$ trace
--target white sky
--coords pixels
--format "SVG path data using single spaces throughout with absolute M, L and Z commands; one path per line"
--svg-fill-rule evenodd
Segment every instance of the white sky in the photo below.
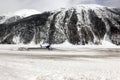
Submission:
M 67 7 L 72 5 L 79 4 L 98 4 L 107 6 L 120 7 L 120 0 L 0 0 L 0 13 L 3 13 L 16 11 L 22 9 L 35 9 L 41 12 L 43 11 L 50 10 L 54 10 L 62 7 L 66 7 L 67 5 Z

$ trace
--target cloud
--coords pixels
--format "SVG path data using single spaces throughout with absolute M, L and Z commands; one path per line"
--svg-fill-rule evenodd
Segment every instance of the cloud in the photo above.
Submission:
M 32 8 L 36 8 L 35 9 L 43 11 L 48 10 L 59 9 L 57 8 L 66 7 L 68 5 L 69 1 L 70 0 L 41 0 L 43 1 L 36 0 L 36 3 L 35 1 L 33 5 L 32 3 L 30 7 Z
M 97 4 L 106 6 L 115 7 L 120 7 L 120 0 L 71 0 L 70 3 L 73 4 Z
M 104 0 L 104 5 L 114 7 L 119 7 L 120 9 L 120 0 L 106 0 L 105 2 Z
M 69 5 L 69 0 L 0 0 L 0 13 L 11 12 L 16 11 L 22 9 L 35 9 L 41 12 L 48 10 L 54 10 L 62 7 L 66 7 L 67 5 L 68 3 Z
M 98 4 L 106 6 L 120 7 L 119 2 L 120 4 L 120 0 L 0 0 L 0 13 L 3 13 L 16 11 L 22 9 L 35 9 L 41 12 L 48 10 L 53 10 L 63 7 L 65 7 L 78 4 Z
M 97 3 L 97 0 L 70 0 L 70 4 L 93 4 Z

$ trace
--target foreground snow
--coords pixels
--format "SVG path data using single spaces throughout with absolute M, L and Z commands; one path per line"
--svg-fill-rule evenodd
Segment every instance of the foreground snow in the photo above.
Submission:
M 19 51 L 17 50 L 21 47 L 33 47 L 32 45 L 0 45 L 0 80 L 120 80 L 120 56 L 120 52 L 119 48 L 104 48 L 86 47 L 82 47 L 78 46 L 74 47 L 71 45 L 67 43 L 63 43 L 70 46 L 68 47 L 64 45 L 64 46 L 53 45 L 54 49 L 50 51 L 48 50 L 37 50 L 23 51 Z M 37 47 L 40 45 L 34 45 L 34 47 Z

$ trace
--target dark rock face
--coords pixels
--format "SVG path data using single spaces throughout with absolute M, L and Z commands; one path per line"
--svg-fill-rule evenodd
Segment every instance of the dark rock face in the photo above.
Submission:
M 69 22 L 67 26 L 68 26 L 68 30 L 67 35 L 68 33 L 68 39 L 70 43 L 77 44 L 81 41 L 80 40 L 77 28 L 77 24 L 78 18 L 77 17 L 76 10 L 74 10 L 72 14 Z
M 4 16 L 0 16 L 0 20 L 4 19 L 6 17 Z
M 2 21 L 5 17 L 6 16 L 0 16 L 0 25 Z
M 120 45 L 120 9 L 114 8 L 105 8 L 107 7 L 93 9 L 89 8 L 90 9 L 84 9 L 84 7 L 79 7 L 79 9 L 77 8 L 64 9 L 59 11 L 51 12 L 45 12 L 41 14 L 38 14 L 34 15 L 21 19 L 18 17 L 11 18 L 10 20 L 6 21 L 6 23 L 2 24 L 0 24 L 0 43 L 5 44 L 17 44 L 21 43 L 28 44 L 32 42 L 39 44 L 40 42 L 52 44 L 58 44 L 62 43 L 66 40 L 75 45 L 98 44 L 102 44 L 102 41 L 108 39 L 109 39 L 110 42 L 117 45 Z
M 21 19 L 23 19 L 19 16 L 14 16 L 12 17 L 11 17 L 4 21 L 6 22 L 3 22 L 7 24 L 15 22 Z
M 23 18 L 23 17 L 18 16 L 14 15 L 16 16 L 0 16 L 0 24 L 4 24 L 2 23 L 9 24 L 15 22 Z
M 50 16 L 50 13 L 48 12 L 44 12 L 46 13 L 31 16 L 17 21 L 18 22 L 14 22 L 9 24 L 2 24 L 1 23 L 0 28 L 1 26 L 0 31 L 1 36 L 0 34 L 1 41 L 0 39 L 1 43 L 11 43 L 9 44 L 16 43 L 12 40 L 14 39 L 12 38 L 19 37 L 18 41 L 20 42 L 18 43 L 25 43 L 25 44 L 29 43 L 33 40 L 36 42 L 34 43 L 38 43 L 41 41 L 39 40 L 46 39 L 47 32 L 45 31 L 47 30 L 46 23 L 48 19 L 48 16 Z
M 96 37 L 97 39 L 98 40 L 94 42 L 97 44 L 99 44 L 102 39 L 103 41 L 104 36 L 106 32 L 106 26 L 104 22 L 103 22 L 101 18 L 98 17 L 94 11 L 90 10 L 89 13 L 90 19 L 92 26 L 91 24 L 92 31 Z
M 113 43 L 117 45 L 120 45 L 120 26 L 117 26 L 113 24 L 112 23 L 111 21 L 107 19 L 108 22 L 110 27 L 109 37 L 112 42 Z M 118 24 L 120 25 L 119 22 Z
M 59 41 L 55 41 L 55 36 L 54 36 L 56 29 L 55 22 L 56 24 L 55 19 L 56 21 L 56 16 L 61 12 L 58 12 L 54 14 L 52 19 L 50 23 L 50 26 L 48 36 L 49 34 L 48 39 L 48 43 L 53 44 L 58 42 Z

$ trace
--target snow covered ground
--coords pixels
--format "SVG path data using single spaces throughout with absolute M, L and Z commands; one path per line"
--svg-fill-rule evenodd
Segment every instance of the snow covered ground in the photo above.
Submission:
M 33 45 L 0 45 L 0 80 L 120 80 L 120 48 L 114 46 L 114 48 L 109 46 L 110 47 L 106 47 L 100 46 L 99 47 L 93 46 L 90 47 L 86 46 L 73 46 L 69 44 L 65 44 L 68 46 L 58 45 L 53 45 L 54 50 L 38 50 L 20 51 L 19 48 L 22 47 L 33 47 Z M 39 47 L 39 45 L 34 45 L 34 47 Z

